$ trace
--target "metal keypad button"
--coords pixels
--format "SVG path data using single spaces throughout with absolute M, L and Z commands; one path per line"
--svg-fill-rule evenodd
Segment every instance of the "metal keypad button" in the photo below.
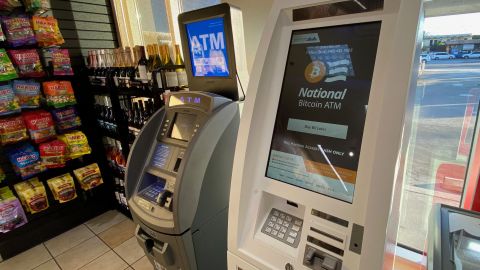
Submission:
M 268 225 L 269 227 L 273 227 L 274 225 L 274 223 L 273 222 L 269 222 Z
M 297 219 L 297 221 L 296 219 L 294 223 L 296 224 L 294 225 L 301 226 L 302 225 L 302 221 Z
M 292 221 L 292 217 L 291 216 L 287 216 L 286 219 L 286 221 L 291 222 Z
M 290 224 L 286 221 L 284 223 L 283 221 L 283 226 L 288 227 L 289 227 Z
M 277 237 L 278 235 L 278 238 L 283 239 L 284 238 L 284 234 L 282 233 L 278 233 Z
M 279 224 L 283 224 L 283 220 L 279 218 L 278 220 L 277 218 L 277 223 Z
M 280 231 L 283 233 L 286 233 L 287 229 L 288 228 L 282 227 Z
M 271 234 L 275 236 L 277 235 L 278 231 L 276 230 L 272 230 Z
M 291 237 L 288 237 L 287 240 L 288 243 L 293 244 L 295 241 L 295 239 Z
M 265 232 L 270 233 L 272 229 L 269 227 L 268 226 L 265 230 Z
M 289 235 L 290 236 L 294 238 L 298 236 L 296 235 L 299 233 L 295 232 L 290 232 Z
M 280 230 L 281 226 L 280 228 L 280 225 L 276 225 L 274 226 L 275 230 Z
M 277 218 L 275 217 L 271 217 L 271 221 L 276 222 Z
M 295 225 L 293 227 L 292 225 L 292 230 L 297 231 L 298 232 L 300 228 L 301 227 L 299 227 Z

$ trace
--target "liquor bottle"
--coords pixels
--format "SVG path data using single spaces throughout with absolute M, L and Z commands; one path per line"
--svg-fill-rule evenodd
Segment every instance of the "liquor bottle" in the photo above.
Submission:
M 147 59 L 145 55 L 145 47 L 143 46 L 138 46 L 137 48 L 138 62 L 136 62 L 137 64 L 137 71 L 140 82 L 141 80 L 143 83 L 147 83 L 148 82 L 147 71 L 147 67 L 148 63 Z
M 133 103 L 134 109 L 134 116 L 133 127 L 137 128 L 138 130 L 141 126 L 142 122 L 142 117 L 138 101 Z
M 163 66 L 161 55 L 161 47 L 159 44 L 155 44 L 154 47 L 154 53 L 153 70 L 154 74 L 155 72 L 155 76 L 154 80 L 157 88 L 159 89 L 163 89 L 164 82 L 163 81 L 163 70 L 161 70 L 161 66 L 162 68 Z
M 178 88 L 178 80 L 176 72 L 174 68 L 167 68 L 166 70 L 165 68 L 166 87 L 172 90 L 177 90 Z M 170 54 L 169 46 L 167 45 L 163 45 L 163 65 L 167 67 L 172 66 L 173 66 L 173 63 Z
M 177 67 L 176 72 L 178 79 L 178 83 L 180 88 L 184 88 L 188 87 L 188 81 L 186 72 L 185 68 L 181 67 Z M 180 49 L 179 45 L 177 43 L 175 46 L 176 55 L 175 58 L 175 65 L 180 66 L 184 66 L 184 62 L 181 56 Z
M 141 117 L 140 118 L 139 128 L 143 127 L 147 120 L 148 120 L 148 116 L 146 108 L 146 102 L 144 107 L 144 105 L 143 99 L 138 101 L 139 105 L 139 109 Z
M 124 55 L 125 59 L 126 67 L 124 74 L 125 75 L 124 80 L 124 86 L 126 87 L 130 87 L 130 82 L 133 76 L 134 78 L 135 74 L 135 70 L 133 66 L 133 63 L 131 51 L 130 47 L 126 47 L 125 50 Z

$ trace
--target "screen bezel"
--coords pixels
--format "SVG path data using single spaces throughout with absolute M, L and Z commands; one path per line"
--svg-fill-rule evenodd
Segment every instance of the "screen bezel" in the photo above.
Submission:
M 226 3 L 222 3 L 214 6 L 183 13 L 178 16 L 179 29 L 185 66 L 189 84 L 190 91 L 197 91 L 212 92 L 231 99 L 235 101 L 239 100 L 240 96 L 238 91 L 236 63 L 233 36 L 231 16 L 230 9 L 230 5 Z M 186 29 L 186 25 L 190 23 L 208 20 L 215 18 L 224 18 L 224 37 L 227 49 L 228 57 L 229 76 L 225 77 L 216 77 L 194 76 L 192 71 L 189 42 Z
M 212 76 L 206 75 L 202 76 L 198 75 L 195 75 L 194 72 L 193 68 L 197 66 L 194 65 L 194 59 L 190 56 L 192 56 L 192 52 L 191 43 L 189 39 L 187 39 L 188 49 L 191 67 L 192 76 L 196 78 L 226 78 L 231 77 L 231 72 L 229 60 L 228 45 L 226 41 L 227 40 L 225 30 L 225 18 L 222 16 L 218 16 L 216 17 L 208 18 L 201 20 L 190 22 L 184 24 L 186 33 L 188 38 L 189 29 L 188 31 L 189 26 L 195 23 L 203 22 L 207 22 L 216 19 L 222 19 L 223 37 L 226 49 L 224 50 L 228 53 L 225 57 L 227 61 L 226 62 L 228 75 L 224 76 Z
M 286 182 L 280 179 L 278 179 L 268 176 L 268 172 L 270 160 L 272 154 L 276 123 L 278 114 L 280 109 L 280 105 L 282 98 L 282 93 L 286 78 L 287 67 L 288 63 L 288 57 L 290 53 L 292 46 L 292 40 L 295 32 L 299 31 L 312 30 L 316 30 L 324 28 L 330 28 L 350 26 L 373 23 L 380 23 L 380 30 L 378 39 L 377 52 L 378 55 L 379 46 L 381 41 L 381 30 L 383 21 L 379 20 L 368 21 L 326 26 L 291 29 L 290 34 L 289 43 L 284 66 L 283 71 L 282 83 L 280 87 L 280 92 L 278 98 L 277 107 L 275 111 L 274 120 L 274 124 L 270 136 L 270 144 L 267 149 L 268 153 L 266 162 L 265 166 L 265 170 L 263 175 L 266 179 L 275 181 L 284 184 L 288 185 L 324 196 L 344 203 L 352 205 L 355 200 L 355 195 L 357 191 L 358 176 L 357 174 L 356 183 L 355 183 L 351 201 L 349 201 L 327 194 L 307 188 L 306 187 Z M 373 61 L 374 67 L 371 82 L 370 91 L 370 95 L 373 88 L 373 80 L 375 72 L 376 58 L 374 62 Z M 361 156 L 361 147 L 364 142 L 363 138 L 360 144 L 360 151 L 359 156 Z M 362 133 L 365 133 L 366 119 L 365 117 L 364 129 Z M 358 172 L 358 166 L 356 171 Z M 360 164 L 360 159 L 358 165 Z

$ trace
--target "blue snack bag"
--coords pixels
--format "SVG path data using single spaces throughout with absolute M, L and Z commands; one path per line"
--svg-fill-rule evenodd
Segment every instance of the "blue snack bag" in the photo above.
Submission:
M 18 98 L 15 96 L 12 85 L 13 84 L 9 83 L 4 85 L 0 85 L 0 115 L 7 115 L 20 112 L 21 109 L 19 103 Z
M 19 104 L 21 108 L 36 108 L 40 107 L 40 103 L 41 93 L 40 89 L 41 87 L 40 83 L 33 80 L 15 80 L 13 83 L 13 88 L 16 95 L 18 99 Z
M 46 170 L 46 168 L 41 161 L 39 152 L 35 150 L 33 146 L 29 144 L 25 144 L 17 148 L 11 150 L 7 153 L 10 161 L 12 164 L 15 171 L 22 179 L 26 179 Z

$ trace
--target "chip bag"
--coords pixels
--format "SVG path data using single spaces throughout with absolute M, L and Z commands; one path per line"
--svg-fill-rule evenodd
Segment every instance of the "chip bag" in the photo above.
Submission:
M 1 21 L 3 25 L 8 44 L 13 47 L 16 47 L 28 45 L 32 45 L 36 43 L 35 36 L 29 18 L 25 16 L 14 16 L 16 17 L 5 18 Z
M 43 83 L 43 88 L 45 96 L 46 96 L 47 104 L 56 108 L 60 108 L 76 104 L 76 100 L 75 98 L 73 89 L 70 81 L 51 81 Z
M 46 111 L 42 110 L 35 111 L 31 111 L 22 113 L 26 126 L 30 134 L 31 139 L 36 143 L 44 142 L 53 138 L 56 136 L 53 119 L 50 113 Z
M 87 137 L 86 136 L 83 132 L 79 131 L 75 131 L 75 132 L 68 133 L 61 135 L 58 136 L 58 139 L 66 143 L 67 144 L 68 154 L 68 158 L 71 159 L 79 158 L 80 157 L 91 153 L 91 149 L 88 143 Z
M 45 187 L 36 177 L 31 179 L 14 185 L 14 188 L 20 199 L 25 208 L 32 214 L 42 211 L 48 208 L 49 206 L 48 200 Z
M 55 168 L 64 167 L 66 160 L 67 145 L 63 142 L 59 140 L 55 140 L 50 142 L 40 144 L 39 147 L 40 157 L 44 165 L 48 168 Z
M 87 166 L 77 169 L 73 171 L 76 178 L 80 184 L 82 189 L 84 190 L 88 190 L 96 187 L 103 183 L 103 181 L 99 167 L 97 163 L 94 163 Z
M 6 233 L 27 223 L 27 219 L 24 211 L 19 200 L 14 196 L 12 192 L 8 187 L 3 187 L 5 188 L 0 188 L 0 233 Z
M 18 73 L 21 77 L 41 77 L 46 76 L 42 66 L 38 52 L 34 49 L 24 49 L 22 50 L 9 50 L 9 53 L 16 67 L 17 67 Z
M 60 203 L 64 203 L 74 199 L 77 197 L 74 181 L 71 175 L 69 173 L 47 180 L 48 185 L 54 196 L 54 199 L 59 201 Z
M 6 38 L 1 27 L 0 28 L 0 42 L 2 42 L 6 40 Z
M 41 93 L 40 89 L 41 87 L 40 83 L 33 80 L 15 80 L 13 83 L 13 88 L 16 95 L 18 99 L 21 108 L 38 108 L 40 105 Z
M 0 144 L 3 145 L 14 143 L 24 140 L 28 139 L 27 131 L 24 122 L 23 118 L 20 116 L 15 117 L 0 119 Z
M 46 170 L 46 168 L 41 162 L 39 152 L 36 151 L 33 146 L 29 144 L 25 144 L 21 146 L 13 149 L 12 149 L 6 153 L 15 171 L 22 179 L 26 179 Z
M 1 48 L 0 49 L 0 81 L 5 81 L 13 79 L 18 77 L 18 76 L 14 67 L 5 49 Z
M 62 49 L 54 48 L 52 49 L 51 49 L 53 68 L 53 74 L 57 76 L 74 75 L 69 55 L 68 49 Z
M 23 1 L 27 12 L 34 12 L 45 11 L 49 9 L 51 7 L 50 2 L 51 1 L 45 0 L 25 0 Z
M 12 84 L 8 83 L 10 84 L 0 85 L 0 115 L 7 115 L 20 112 L 21 108 L 20 107 L 18 98 L 15 95 L 13 89 Z
M 56 124 L 56 126 L 58 133 L 64 133 L 72 130 L 77 128 L 81 126 L 81 122 L 80 118 L 77 113 L 75 107 L 68 107 L 66 108 L 56 109 L 52 111 L 53 117 Z
M 47 47 L 56 45 L 60 45 L 64 43 L 63 37 L 59 29 L 57 20 L 51 16 L 47 17 L 33 16 L 32 18 L 33 28 L 35 35 L 37 41 L 39 45 L 43 47 Z

